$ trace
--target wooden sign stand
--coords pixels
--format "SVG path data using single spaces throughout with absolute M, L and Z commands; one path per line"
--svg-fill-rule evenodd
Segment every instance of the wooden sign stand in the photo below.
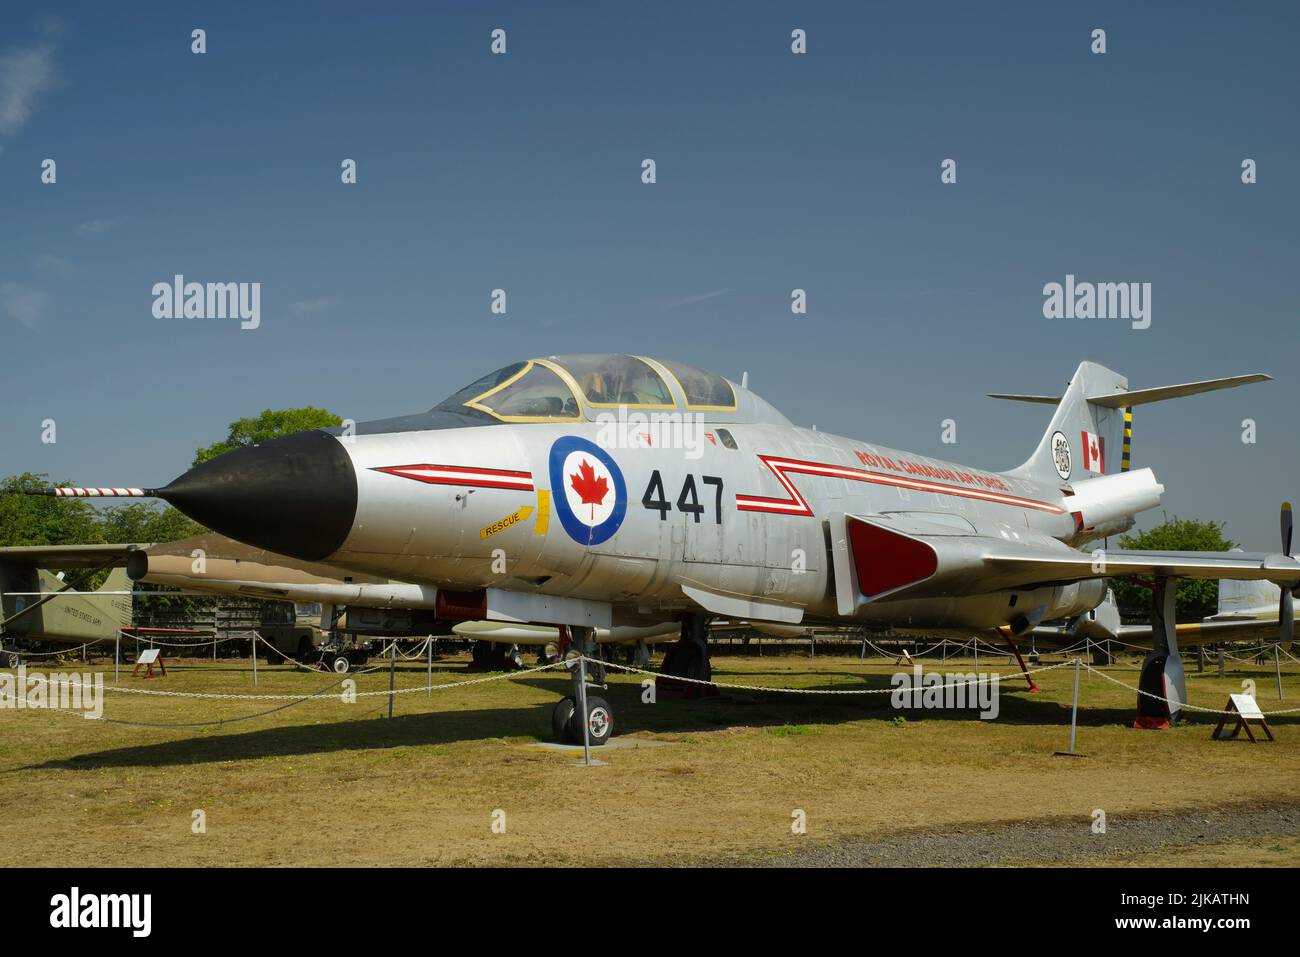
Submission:
M 133 677 L 139 676 L 139 671 L 142 665 L 146 667 L 145 679 L 155 677 L 153 669 L 156 663 L 162 676 L 166 676 L 165 664 L 161 658 L 159 649 L 155 648 L 142 651 L 137 659 L 132 673 Z
M 1262 712 L 1251 695 L 1232 694 L 1226 709 L 1230 714 L 1222 715 L 1211 736 L 1213 740 L 1229 740 L 1237 737 L 1243 728 L 1251 743 L 1256 743 L 1257 739 L 1251 729 L 1250 722 L 1256 720 L 1269 741 L 1274 743 L 1275 739 Z M 1236 724 L 1230 732 L 1223 734 L 1224 725 L 1234 714 L 1237 719 Z

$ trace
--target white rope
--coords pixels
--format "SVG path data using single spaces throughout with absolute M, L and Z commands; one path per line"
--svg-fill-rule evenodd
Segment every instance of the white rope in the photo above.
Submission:
M 87 648 L 91 645 L 107 639 L 98 639 L 93 642 L 87 642 L 80 646 L 47 652 L 28 652 L 17 649 L 4 649 L 3 655 L 13 655 L 23 658 L 41 658 L 52 657 L 77 653 Z
M 497 673 L 462 681 L 439 684 L 429 683 L 401 689 L 360 692 L 341 692 L 338 697 L 374 697 L 446 690 L 519 677 L 563 666 L 564 662 L 554 662 L 549 664 L 517 671 Z M 105 685 L 105 690 L 119 693 L 161 697 L 188 698 L 210 700 L 296 700 L 304 696 L 300 694 L 249 694 L 184 692 L 110 686 Z M 383 669 L 376 667 L 364 673 L 374 673 Z M 342 681 L 349 676 L 341 676 Z
M 1168 698 L 1145 691 L 1121 681 L 1084 663 L 1083 665 L 1089 672 L 1094 673 L 1111 682 L 1138 694 L 1154 700 L 1163 702 L 1168 706 L 1174 704 Z M 1209 714 L 1226 715 L 1236 715 L 1238 712 L 1208 708 L 1182 703 L 1178 708 Z M 1300 712 L 1300 707 L 1267 712 L 1260 711 L 1266 716 L 1286 715 Z
M 899 689 L 893 688 L 861 689 L 817 689 L 743 685 L 674 676 L 611 662 L 601 662 L 591 658 L 584 658 L 588 662 L 668 681 L 745 691 L 824 695 L 892 694 Z M 952 688 L 981 683 L 992 677 L 1012 679 L 1062 668 L 1071 663 L 1069 661 L 1020 672 L 988 674 L 974 682 L 967 680 L 931 687 L 938 688 Z

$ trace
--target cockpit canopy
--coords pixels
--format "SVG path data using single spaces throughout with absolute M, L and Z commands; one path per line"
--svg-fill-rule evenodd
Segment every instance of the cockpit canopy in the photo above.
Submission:
M 575 354 L 526 360 L 509 364 L 459 390 L 427 412 L 357 423 L 354 435 L 476 427 L 496 423 L 569 423 L 598 420 L 603 416 L 620 414 L 619 410 L 644 410 L 643 415 L 688 415 L 712 422 L 789 424 L 789 420 L 758 396 L 718 375 L 678 362 L 641 356 L 610 354 Z M 324 430 L 332 434 L 342 434 L 342 426 Z
M 575 354 L 515 362 L 470 384 L 436 406 L 436 410 L 466 414 L 466 409 L 505 422 L 561 422 L 587 419 L 589 410 L 618 409 L 736 412 L 738 390 L 725 378 L 678 362 L 615 354 Z

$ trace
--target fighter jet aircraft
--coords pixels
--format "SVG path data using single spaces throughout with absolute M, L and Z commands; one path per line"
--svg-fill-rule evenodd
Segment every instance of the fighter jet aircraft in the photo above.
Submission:
M 1132 527 L 1136 513 L 1158 506 L 1163 489 L 1150 468 L 1119 472 L 1114 452 L 1126 412 L 1136 405 L 1267 380 L 1259 374 L 1133 391 L 1117 373 L 1091 362 L 1080 363 L 1063 396 L 1001 396 L 1056 405 L 1051 421 L 1026 462 L 1006 471 L 988 471 L 799 427 L 743 385 L 676 361 L 639 356 L 582 354 L 517 361 L 475 381 L 426 412 L 341 428 L 308 431 L 225 453 L 157 489 L 49 489 L 46 494 L 161 497 L 202 524 L 250 545 L 311 562 L 411 583 L 440 620 L 482 620 L 560 626 L 582 653 L 592 652 L 594 628 L 649 625 L 677 617 L 682 627 L 661 668 L 668 677 L 710 678 L 705 624 L 712 615 L 793 625 L 851 623 L 1027 632 L 1044 621 L 1082 615 L 1103 601 L 1106 576 L 1144 576 L 1152 581 L 1156 637 L 1141 686 L 1168 699 L 1168 707 L 1139 696 L 1140 722 L 1157 726 L 1176 716 L 1186 698 L 1173 623 L 1174 582 L 1180 576 L 1272 581 L 1282 587 L 1282 631 L 1291 632 L 1289 593 L 1300 577 L 1287 537 L 1282 554 L 1144 552 L 1080 548 Z M 612 732 L 613 710 L 601 697 L 588 696 L 585 716 L 566 697 L 556 708 L 555 726 L 600 743 Z

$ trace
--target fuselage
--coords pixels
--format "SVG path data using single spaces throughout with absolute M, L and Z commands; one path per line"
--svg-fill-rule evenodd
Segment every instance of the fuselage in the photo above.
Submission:
M 707 437 L 693 459 L 682 448 L 602 444 L 600 425 L 532 424 L 354 436 L 344 444 L 358 476 L 358 506 L 352 532 L 326 563 L 461 591 L 500 585 L 613 603 L 625 618 L 659 619 L 690 606 L 682 584 L 802 607 L 809 619 L 836 620 L 825 518 L 830 513 L 868 514 L 894 512 L 1014 541 L 1072 540 L 1077 531 L 1059 488 L 801 428 L 760 424 L 703 425 Z M 1006 597 L 878 604 L 865 619 L 919 623 L 1002 624 Z M 600 503 L 586 502 L 572 487 L 585 462 L 609 485 Z M 715 433 L 720 426 L 736 446 L 726 447 Z

